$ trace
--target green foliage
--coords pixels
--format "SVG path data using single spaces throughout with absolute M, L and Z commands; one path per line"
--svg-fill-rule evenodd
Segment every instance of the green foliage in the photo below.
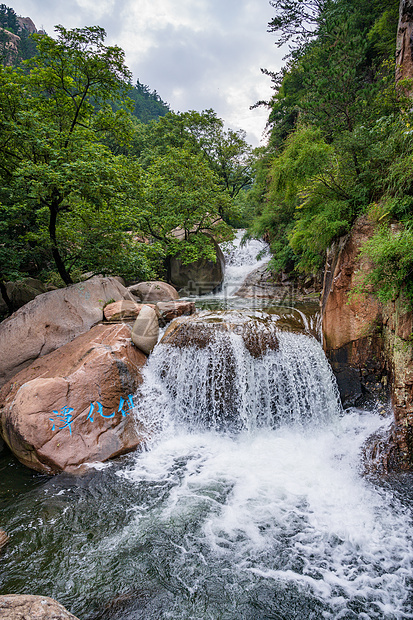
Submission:
M 140 217 L 140 225 L 145 234 L 157 240 L 163 248 L 166 256 L 179 255 L 184 263 L 190 263 L 200 257 L 216 260 L 211 240 L 204 233 L 228 236 L 229 230 L 220 217 L 220 211 L 230 209 L 230 199 L 228 195 L 220 191 L 219 180 L 200 155 L 196 155 L 181 148 L 170 147 L 163 155 L 159 155 L 147 169 L 144 191 L 144 205 Z
M 408 302 L 413 309 L 413 232 L 411 227 L 411 220 L 405 226 L 399 225 L 393 227 L 384 225 L 373 238 L 365 243 L 362 249 L 362 255 L 366 256 L 373 261 L 374 267 L 371 273 L 365 278 L 364 285 L 372 287 L 381 301 L 386 302 L 396 298 L 401 292 Z
M 181 148 L 189 152 L 202 157 L 207 165 L 215 174 L 222 191 L 227 193 L 234 199 L 240 191 L 252 183 L 252 165 L 251 149 L 247 143 L 243 131 L 224 130 L 224 123 L 213 110 L 206 110 L 201 113 L 194 111 L 177 114 L 171 112 L 157 121 L 141 127 L 136 135 L 133 152 L 138 156 L 140 161 L 145 168 L 158 156 L 166 153 L 171 148 Z M 220 216 L 227 218 L 227 211 L 222 211 Z
M 17 66 L 0 66 L 0 292 L 4 295 L 6 281 L 28 275 L 61 285 L 81 279 L 85 272 L 120 275 L 129 280 L 146 280 L 165 276 L 169 258 L 175 255 L 188 264 L 202 257 L 215 260 L 215 250 L 211 238 L 228 239 L 232 232 L 223 219 L 236 221 L 245 210 L 235 199 L 252 181 L 251 154 L 242 131 L 224 130 L 223 121 L 211 110 L 178 114 L 171 113 L 158 95 L 139 83 L 132 88 L 122 49 L 115 46 L 105 46 L 105 31 L 98 26 L 69 30 L 57 25 L 55 39 L 43 34 L 34 35 L 37 55 Z M 147 124 L 135 118 L 138 112 L 143 119 Z
M 273 268 L 312 272 L 322 268 L 326 250 L 334 239 L 346 233 L 360 214 L 373 210 L 378 219 L 398 218 L 409 222 L 413 220 L 412 150 L 413 141 L 411 104 L 394 85 L 394 62 L 399 0 L 271 0 L 276 14 L 268 29 L 277 35 L 279 44 L 288 41 L 293 48 L 283 69 L 277 74 L 266 71 L 272 79 L 274 91 L 269 118 L 270 136 L 268 147 L 261 152 L 255 166 L 256 178 L 246 202 L 255 209 L 255 217 L 249 228 L 249 236 L 263 236 L 271 242 Z M 397 253 L 410 233 L 406 232 L 398 239 L 379 237 L 371 251 L 383 270 L 393 274 L 393 286 L 406 288 L 410 261 L 407 252 L 405 265 Z M 401 279 L 395 278 L 392 265 L 399 265 Z M 372 285 L 379 287 L 380 281 L 379 275 Z M 384 259 L 393 256 L 388 265 Z

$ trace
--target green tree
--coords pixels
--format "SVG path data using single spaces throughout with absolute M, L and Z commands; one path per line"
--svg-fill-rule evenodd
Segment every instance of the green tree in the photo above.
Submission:
M 38 43 L 38 55 L 27 63 L 28 72 L 17 71 L 4 71 L 2 84 L 3 92 L 6 96 L 2 121 L 5 128 L 4 140 L 5 148 L 1 162 L 7 186 L 3 184 L 3 195 L 9 194 L 7 203 L 19 203 L 23 212 L 27 207 L 36 212 L 36 229 L 31 232 L 51 254 L 62 280 L 67 284 L 72 282 L 70 271 L 76 262 L 72 255 L 79 255 L 81 238 L 77 240 L 75 253 L 68 254 L 67 222 L 89 209 L 97 218 L 102 209 L 114 208 L 120 202 L 125 204 L 127 193 L 132 189 L 129 181 L 123 184 L 119 180 L 119 163 L 104 146 L 98 144 L 100 129 L 96 122 L 98 109 L 104 107 L 105 103 L 121 96 L 129 81 L 130 75 L 124 64 L 124 55 L 121 48 L 104 46 L 105 31 L 98 27 L 68 30 L 58 25 L 56 41 L 46 35 L 35 35 Z M 122 173 L 132 167 L 123 165 Z
M 229 208 L 230 197 L 220 190 L 219 181 L 201 156 L 181 148 L 170 147 L 164 154 L 158 156 L 151 164 L 146 171 L 144 191 L 145 205 L 140 214 L 140 227 L 146 235 L 156 241 L 163 256 L 179 256 L 184 263 L 189 263 L 203 257 L 215 260 L 215 250 L 207 233 L 228 238 L 230 230 L 221 219 L 220 212 Z

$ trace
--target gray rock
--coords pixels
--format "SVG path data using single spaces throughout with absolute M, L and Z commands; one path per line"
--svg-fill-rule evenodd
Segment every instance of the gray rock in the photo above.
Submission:
M 219 287 L 223 282 L 225 266 L 225 258 L 218 244 L 213 239 L 216 253 L 216 262 L 205 259 L 200 259 L 194 262 L 188 264 L 184 264 L 179 259 L 172 257 L 170 263 L 170 278 L 173 285 L 186 294 L 195 295 L 201 295 L 210 293 Z

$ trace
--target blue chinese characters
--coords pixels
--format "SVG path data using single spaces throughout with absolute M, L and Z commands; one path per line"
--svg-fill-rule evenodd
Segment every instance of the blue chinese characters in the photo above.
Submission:
M 74 421 L 72 413 L 75 409 L 65 406 L 64 406 L 61 411 L 53 410 L 54 417 L 49 418 L 52 423 L 53 421 L 52 431 L 62 430 L 68 427 L 70 435 L 72 435 L 72 425 Z M 93 423 L 96 415 L 106 419 L 111 419 L 115 417 L 116 412 L 114 411 L 109 414 L 104 414 L 102 404 L 98 401 L 90 403 L 89 413 L 88 414 L 86 419 Z M 123 417 L 129 415 L 134 408 L 133 395 L 129 394 L 125 400 L 122 396 L 116 413 L 121 413 Z M 58 423 L 63 424 L 63 426 L 57 426 Z

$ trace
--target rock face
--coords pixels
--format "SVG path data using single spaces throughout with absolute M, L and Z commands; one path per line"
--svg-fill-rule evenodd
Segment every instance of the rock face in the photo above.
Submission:
M 129 292 L 140 301 L 146 304 L 148 302 L 171 301 L 179 299 L 179 294 L 173 286 L 161 281 L 150 281 L 148 282 L 143 282 L 133 285 L 128 288 Z
M 125 324 L 107 325 L 100 324 L 57 350 L 42 357 L 19 373 L 0 390 L 0 433 L 17 458 L 25 465 L 40 472 L 54 474 L 62 471 L 75 472 L 82 463 L 104 461 L 134 449 L 144 440 L 136 427 L 132 412 L 133 396 L 141 380 L 140 370 L 146 361 L 146 356 L 131 344 L 131 327 Z
M 223 282 L 225 266 L 225 259 L 221 249 L 217 243 L 212 238 L 216 253 L 216 263 L 205 259 L 200 259 L 189 264 L 183 264 L 179 259 L 172 257 L 170 263 L 170 279 L 173 285 L 186 294 L 197 295 L 201 295 L 209 293 L 218 288 Z
M 77 336 L 87 331 L 94 325 L 103 319 L 103 307 L 107 301 L 128 299 L 134 301 L 128 290 L 115 279 L 95 277 L 87 281 L 40 295 L 20 309 L 0 324 L 0 351 L 4 352 L 0 359 L 0 387 L 15 374 L 39 357 L 47 354 L 72 340 Z
M 396 84 L 405 78 L 413 80 L 413 0 L 401 0 L 396 48 Z M 413 84 L 405 88 L 408 95 L 413 95 Z
M 48 291 L 47 287 L 39 280 L 31 278 L 25 278 L 24 280 L 13 282 L 6 282 L 6 290 L 9 298 L 13 306 L 13 309 L 17 310 L 32 300 L 37 296 Z M 1 295 L 0 296 L 0 312 L 7 312 L 7 307 Z
M 23 595 L 12 594 L 8 595 L 0 596 L 0 620 L 78 620 L 75 616 L 68 612 L 65 608 L 52 598 L 41 596 Z
M 157 342 L 159 334 L 159 325 L 157 312 L 151 307 L 147 305 L 144 305 L 137 318 L 133 326 L 131 338 L 136 347 L 148 355 L 153 349 Z
M 15 61 L 17 57 L 19 51 L 20 41 L 21 43 L 20 37 L 5 29 L 0 28 L 0 49 L 3 59 L 4 65 L 12 65 Z
M 383 307 L 371 294 L 349 296 L 352 287 L 358 280 L 358 274 L 372 269 L 369 262 L 358 257 L 359 251 L 364 242 L 372 236 L 376 226 L 362 217 L 355 225 L 351 233 L 332 248 L 327 261 L 322 302 L 324 347 L 335 371 L 344 404 L 356 404 L 368 394 L 386 396 L 386 385 L 389 380 L 394 414 L 394 419 L 389 431 L 373 435 L 364 447 L 366 471 L 383 472 L 394 470 L 411 470 L 413 465 L 413 314 L 400 298 Z
M 320 286 L 318 282 L 311 278 L 304 282 L 294 279 L 288 274 L 282 272 L 275 282 L 273 276 L 268 269 L 268 262 L 254 270 L 247 276 L 242 285 L 235 293 L 235 295 L 243 298 L 264 299 L 271 299 L 277 302 L 287 302 L 317 299 L 320 293 Z
M 362 245 L 375 233 L 376 225 L 364 218 L 360 218 L 349 235 L 343 238 L 331 248 L 327 258 L 321 304 L 322 311 L 324 348 L 336 375 L 342 400 L 344 405 L 356 405 L 365 394 L 377 392 L 386 373 L 386 366 L 381 332 L 382 318 L 382 307 L 372 294 L 351 296 L 352 289 L 359 281 L 360 275 L 371 269 L 371 263 L 366 259 L 358 258 Z

